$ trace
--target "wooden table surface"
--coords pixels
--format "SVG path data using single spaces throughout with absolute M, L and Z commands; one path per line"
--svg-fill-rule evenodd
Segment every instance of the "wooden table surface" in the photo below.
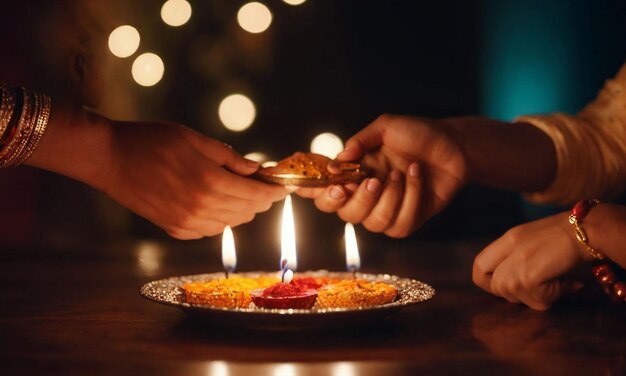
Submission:
M 139 286 L 149 281 L 175 275 L 186 275 L 220 270 L 218 241 L 157 243 L 140 242 L 71 249 L 37 248 L 18 249 L 4 248 L 0 253 L 0 375 L 78 374 L 229 375 L 374 375 L 415 374 L 598 375 L 626 375 L 626 313 L 608 304 L 593 286 L 578 296 L 567 299 L 548 312 L 537 312 L 520 305 L 511 304 L 484 293 L 472 285 L 470 274 L 472 258 L 485 242 L 424 242 L 416 240 L 399 241 L 377 237 L 367 244 L 363 270 L 375 273 L 384 272 L 427 282 L 436 288 L 438 294 L 430 301 L 406 308 L 384 319 L 366 326 L 327 331 L 299 332 L 270 332 L 245 330 L 191 320 L 179 309 L 153 303 L 139 296 Z M 320 256 L 320 262 L 336 267 L 340 264 L 339 257 L 326 260 Z M 250 263 L 242 263 L 251 271 Z

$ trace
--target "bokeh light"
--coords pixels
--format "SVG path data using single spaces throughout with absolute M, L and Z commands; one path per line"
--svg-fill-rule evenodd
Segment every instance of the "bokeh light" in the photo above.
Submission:
M 244 157 L 247 159 L 260 163 L 262 163 L 268 160 L 269 159 L 267 155 L 261 152 L 253 152 L 246 154 Z
M 227 129 L 237 132 L 243 131 L 249 128 L 252 124 L 256 116 L 256 110 L 253 102 L 247 97 L 241 94 L 232 94 L 223 99 L 219 105 L 218 112 L 219 118 Z
M 266 30 L 270 25 L 272 21 L 272 14 L 267 6 L 258 2 L 250 2 L 241 7 L 237 15 L 237 19 L 240 26 L 245 30 L 251 33 L 260 33 Z
M 109 35 L 108 44 L 110 50 L 112 54 L 118 57 L 123 58 L 129 57 L 137 51 L 140 43 L 140 35 L 136 28 L 129 25 L 122 25 L 113 30 Z
M 286 3 L 290 5 L 299 5 L 303 4 L 306 0 L 282 0 Z
M 311 143 L 311 152 L 319 154 L 324 155 L 332 159 L 334 159 L 338 153 L 340 153 L 343 149 L 343 143 L 340 137 L 332 133 L 322 133 L 315 137 Z
M 157 55 L 153 53 L 145 53 L 138 56 L 133 63 L 132 68 L 132 75 L 135 81 L 140 85 L 148 87 L 154 85 L 160 81 L 164 73 L 164 65 L 162 59 Z
M 163 5 L 161 9 L 161 18 L 167 25 L 175 27 L 183 25 L 188 22 L 192 14 L 192 8 L 188 1 L 184 0 L 167 0 Z

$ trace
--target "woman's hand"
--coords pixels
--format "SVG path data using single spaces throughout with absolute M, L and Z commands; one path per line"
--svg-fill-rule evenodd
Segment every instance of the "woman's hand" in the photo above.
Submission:
M 433 120 L 403 116 L 383 115 L 347 141 L 345 150 L 336 158 L 341 161 L 359 161 L 372 173 L 373 177 L 365 179 L 360 185 L 332 186 L 325 189 L 299 189 L 297 194 L 315 199 L 316 206 L 321 210 L 327 212 L 336 212 L 342 220 L 352 223 L 361 223 L 370 231 L 381 232 L 393 237 L 403 237 L 408 235 L 431 217 L 446 207 L 460 188 L 467 182 L 467 163 L 460 147 L 441 127 L 442 123 Z M 333 173 L 331 164 L 328 169 Z
M 267 211 L 275 201 L 283 199 L 287 192 L 283 187 L 266 184 L 244 177 L 258 170 L 258 163 L 245 159 L 228 146 L 216 140 L 205 137 L 194 131 L 181 125 L 168 123 L 128 123 L 114 124 L 107 183 L 101 188 L 118 202 L 162 228 L 173 237 L 181 239 L 191 239 L 219 234 L 227 224 L 233 226 L 251 221 L 257 213 Z
M 473 282 L 484 290 L 514 303 L 523 303 L 536 310 L 546 310 L 563 294 L 573 292 L 582 287 L 582 283 L 568 278 L 567 274 L 577 266 L 590 260 L 590 256 L 576 241 L 573 228 L 568 222 L 568 213 L 562 213 L 515 227 L 492 243 L 476 256 L 473 268 Z

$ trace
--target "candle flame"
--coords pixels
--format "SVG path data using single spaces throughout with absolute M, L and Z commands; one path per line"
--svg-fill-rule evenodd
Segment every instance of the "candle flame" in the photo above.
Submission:
M 346 259 L 346 266 L 349 271 L 355 271 L 360 269 L 360 259 L 358 247 L 354 228 L 351 223 L 346 223 L 345 228 L 345 233 Z
M 223 231 L 222 240 L 222 259 L 223 265 L 225 270 L 231 272 L 235 270 L 237 261 L 235 247 L 234 238 L 233 233 L 231 228 L 228 224 Z
M 283 269 L 282 264 L 283 260 L 287 260 L 288 267 L 292 270 L 297 270 L 296 242 L 295 237 L 295 227 L 293 213 L 291 196 L 287 195 L 284 205 L 283 211 L 281 231 L 281 269 Z

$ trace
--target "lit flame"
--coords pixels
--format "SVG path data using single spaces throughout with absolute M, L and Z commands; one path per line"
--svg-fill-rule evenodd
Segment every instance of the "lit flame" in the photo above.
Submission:
M 287 267 L 293 271 L 297 269 L 296 245 L 295 234 L 295 227 L 293 213 L 291 196 L 287 195 L 284 205 L 283 211 L 281 231 L 281 270 L 283 260 L 287 260 Z
M 354 228 L 351 223 L 346 223 L 345 228 L 345 235 L 346 257 L 346 266 L 349 271 L 356 271 L 360 269 L 360 259 L 358 247 Z
M 227 225 L 224 230 L 222 237 L 222 260 L 225 271 L 232 272 L 235 270 L 237 261 L 233 233 L 231 227 Z

